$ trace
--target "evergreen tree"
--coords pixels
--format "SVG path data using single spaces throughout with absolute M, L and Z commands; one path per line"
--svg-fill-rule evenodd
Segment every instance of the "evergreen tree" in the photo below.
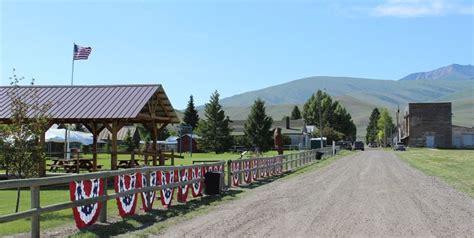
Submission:
M 199 121 L 199 118 L 197 110 L 195 109 L 193 97 L 191 94 L 188 102 L 187 107 L 184 113 L 184 117 L 183 120 L 185 125 L 188 125 L 193 127 L 194 130 L 197 126 Z
M 297 120 L 302 118 L 301 113 L 297 105 L 295 105 L 292 111 L 291 116 L 291 120 Z
M 223 109 L 219 102 L 219 94 L 216 90 L 211 96 L 209 103 L 205 104 L 205 115 L 206 119 L 200 121 L 198 128 L 202 138 L 201 137 L 200 144 L 202 149 L 206 151 L 213 151 L 217 153 L 224 152 L 229 149 L 232 143 L 231 130 L 229 127 L 230 118 L 226 117 Z
M 127 130 L 126 137 L 125 135 L 124 142 L 125 148 L 127 152 L 132 152 L 136 147 L 136 146 L 131 133 L 131 130 Z
M 265 103 L 259 97 L 254 103 L 252 107 L 249 115 L 247 120 L 245 124 L 244 132 L 246 137 L 250 144 L 257 147 L 262 151 L 268 151 L 271 147 L 273 131 L 270 131 L 273 122 L 272 118 L 266 115 L 265 108 Z
M 357 129 L 353 121 L 351 116 L 343 106 L 337 103 L 337 101 L 336 100 L 337 105 L 335 110 L 330 121 L 331 122 L 330 124 L 333 129 L 338 132 L 342 133 L 345 136 L 342 139 L 354 141 L 356 139 Z
M 170 131 L 169 132 L 168 128 L 165 127 L 161 132 L 159 132 L 157 140 L 165 140 L 169 137 L 171 136 Z
M 374 108 L 370 116 L 369 123 L 366 130 L 366 143 L 368 144 L 377 140 L 377 121 L 379 120 L 380 114 L 378 108 Z

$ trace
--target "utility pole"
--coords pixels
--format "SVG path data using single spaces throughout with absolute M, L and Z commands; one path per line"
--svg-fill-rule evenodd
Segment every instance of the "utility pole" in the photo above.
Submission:
M 320 128 L 320 146 L 322 150 L 323 147 L 323 133 L 322 116 L 321 108 L 322 106 L 322 98 L 319 98 L 319 112 Z
M 397 119 L 397 142 L 401 142 L 401 133 L 399 121 L 399 114 L 400 112 L 399 105 L 397 105 L 397 111 L 396 115 Z

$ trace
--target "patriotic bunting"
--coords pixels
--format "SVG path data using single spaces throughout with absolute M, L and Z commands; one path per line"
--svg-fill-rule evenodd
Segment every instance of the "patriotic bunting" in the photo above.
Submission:
M 252 178 L 250 170 L 249 172 L 251 162 L 249 161 L 245 161 L 244 164 L 244 169 L 249 171 L 244 172 L 244 180 L 246 183 L 250 183 L 252 182 Z
M 174 188 L 165 188 L 161 190 L 161 200 L 163 207 L 168 208 L 171 206 L 171 203 L 174 191 Z M 166 171 L 168 172 L 161 171 L 159 174 L 159 180 L 161 185 L 165 185 L 167 184 L 174 183 L 175 181 L 175 172 L 173 171 Z
M 202 196 L 202 188 L 203 183 L 201 180 L 200 182 L 196 182 L 192 184 L 192 193 L 193 197 L 197 197 Z M 194 168 L 190 169 L 191 171 L 192 180 L 197 179 L 202 177 L 202 171 L 201 167 L 197 167 L 199 168 Z
M 267 162 L 263 159 L 259 160 L 258 162 L 260 169 L 261 167 L 260 172 L 260 176 L 261 178 L 265 177 L 265 173 L 266 175 L 265 171 L 266 169 L 262 167 L 265 167 L 266 163 Z
M 104 179 L 91 179 L 93 180 L 76 181 L 70 182 L 70 197 L 71 201 L 76 201 L 91 198 L 98 197 L 104 195 L 104 185 L 103 187 Z M 93 224 L 97 221 L 99 215 L 102 207 L 102 203 L 101 202 L 95 203 L 76 207 L 72 208 L 76 226 L 77 228 L 81 229 Z
M 118 193 L 125 192 L 139 187 L 139 183 L 138 181 L 142 179 L 140 173 L 136 174 L 123 175 L 115 176 L 114 182 L 115 192 Z M 137 194 L 128 195 L 116 198 L 120 217 L 123 217 L 134 214 L 137 200 Z
M 258 169 L 254 169 L 256 170 L 252 170 L 252 175 L 254 182 L 257 179 L 258 175 Z M 252 159 L 252 168 L 257 168 L 258 166 L 258 160 L 254 159 L 253 161 Z
M 156 191 L 152 191 L 148 192 L 143 192 L 141 193 L 142 201 L 142 206 L 143 210 L 147 212 L 151 210 L 156 196 Z M 150 173 L 149 184 L 148 182 L 145 175 L 140 175 L 141 179 L 139 181 L 141 182 L 140 187 L 155 186 L 158 184 L 157 181 L 157 172 L 155 171 Z
M 233 175 L 232 176 L 233 185 L 236 186 L 240 185 L 239 184 L 239 180 L 240 174 L 236 172 L 239 170 L 240 170 L 240 162 L 238 161 L 233 161 L 231 166 L 232 166 Z
M 186 203 L 189 187 L 189 185 L 184 185 L 179 187 L 178 188 L 178 202 L 185 203 Z M 189 171 L 193 169 L 184 169 L 179 171 L 179 182 L 186 182 L 190 180 L 191 178 L 191 173 Z

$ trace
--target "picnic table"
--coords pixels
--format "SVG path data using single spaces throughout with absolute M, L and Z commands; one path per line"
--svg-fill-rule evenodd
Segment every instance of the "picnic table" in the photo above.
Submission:
M 118 168 L 127 168 L 138 167 L 140 165 L 138 161 L 136 160 L 134 160 L 134 166 L 132 166 L 132 160 L 130 159 L 120 159 L 122 160 L 118 160 Z
M 93 168 L 93 164 L 91 159 L 86 159 L 80 158 L 82 159 L 52 159 L 53 163 L 54 164 L 49 164 L 51 172 L 55 172 L 60 168 L 64 169 L 65 172 L 70 173 L 78 173 L 77 169 L 83 169 L 92 172 Z M 97 164 L 97 169 L 99 169 L 103 166 Z M 79 163 L 79 167 L 78 165 L 77 163 Z

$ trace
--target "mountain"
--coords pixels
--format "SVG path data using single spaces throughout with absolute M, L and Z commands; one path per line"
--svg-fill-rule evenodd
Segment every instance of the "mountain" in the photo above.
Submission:
M 468 65 L 450 64 L 452 65 L 445 66 L 432 71 L 415 73 L 409 75 L 399 80 L 474 80 L 474 66 Z
M 246 119 L 250 110 L 250 107 L 257 98 L 263 99 L 266 103 L 267 111 L 275 120 L 279 120 L 284 116 L 290 115 L 294 105 L 298 105 L 302 111 L 302 106 L 312 94 L 319 89 L 324 90 L 342 104 L 351 114 L 356 125 L 358 137 L 362 139 L 365 135 L 369 116 L 374 107 L 385 107 L 391 110 L 393 118 L 398 105 L 403 112 L 409 102 L 434 102 L 449 101 L 453 103 L 453 124 L 474 127 L 474 80 L 469 79 L 445 80 L 382 80 L 361 78 L 320 76 L 305 78 L 257 90 L 244 93 L 221 99 L 221 103 L 226 113 L 231 119 L 238 120 Z M 202 119 L 202 106 L 199 110 Z

